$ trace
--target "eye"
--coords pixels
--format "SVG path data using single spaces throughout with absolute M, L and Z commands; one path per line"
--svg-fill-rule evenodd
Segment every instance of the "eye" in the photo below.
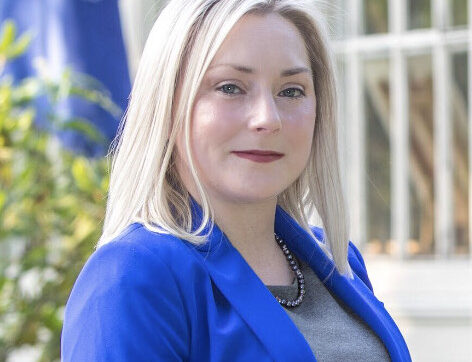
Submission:
M 230 95 L 241 94 L 242 92 L 242 91 L 239 87 L 234 84 L 225 84 L 216 89 L 219 91 L 220 91 L 225 94 Z
M 301 89 L 297 88 L 288 88 L 279 93 L 279 95 L 281 95 L 285 97 L 294 98 L 299 98 L 305 95 L 305 94 Z

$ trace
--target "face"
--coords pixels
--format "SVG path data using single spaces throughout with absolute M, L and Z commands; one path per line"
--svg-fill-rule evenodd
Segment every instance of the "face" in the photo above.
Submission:
M 277 14 L 263 15 L 246 15 L 232 29 L 215 56 L 205 75 L 197 95 L 192 112 L 191 127 L 191 150 L 199 177 L 211 199 L 216 197 L 221 201 L 241 203 L 251 203 L 274 199 L 296 180 L 306 166 L 311 150 L 316 114 L 316 102 L 311 67 L 303 39 L 295 26 Z M 182 134 L 177 140 L 177 169 L 187 189 L 195 196 L 193 181 L 189 175 Z

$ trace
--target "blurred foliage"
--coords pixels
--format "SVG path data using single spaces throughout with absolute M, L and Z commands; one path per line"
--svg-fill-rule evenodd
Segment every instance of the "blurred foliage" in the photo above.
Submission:
M 57 114 L 57 104 L 69 96 L 80 97 L 99 105 L 116 116 L 120 111 L 103 90 L 83 86 L 83 80 L 89 78 L 66 69 L 59 81 L 40 76 L 26 79 L 16 84 L 7 75 L 3 74 L 6 63 L 24 52 L 32 39 L 27 33 L 17 38 L 14 23 L 5 22 L 0 33 L 0 361 L 5 361 L 13 353 L 33 347 L 40 361 L 52 361 L 60 359 L 60 337 L 64 307 L 73 284 L 80 270 L 100 236 L 105 207 L 108 180 L 106 159 L 87 159 L 65 150 L 54 135 L 55 131 L 70 128 L 84 133 L 98 142 L 104 141 L 103 136 L 89 122 L 75 118 L 67 119 Z M 36 128 L 34 121 L 38 111 L 36 101 L 42 97 L 48 100 L 48 130 Z

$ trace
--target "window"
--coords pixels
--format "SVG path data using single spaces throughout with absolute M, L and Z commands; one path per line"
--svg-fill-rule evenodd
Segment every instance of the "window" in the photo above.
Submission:
M 472 257 L 471 224 L 472 146 L 470 140 L 472 133 L 469 84 L 471 60 L 468 53 L 472 50 L 470 30 L 468 26 L 468 0 L 351 0 L 342 10 L 348 13 L 342 28 L 348 32 L 336 38 L 334 47 L 338 64 L 343 64 L 342 85 L 343 115 L 341 129 L 345 130 L 341 166 L 350 213 L 351 239 L 363 252 L 376 295 L 384 301 L 407 341 L 414 361 L 450 360 L 467 360 L 471 350 L 472 322 L 470 315 L 472 288 L 470 281 L 470 261 Z M 439 344 L 430 342 L 446 335 L 450 342 Z
M 472 218 L 469 192 L 471 165 L 469 135 L 472 131 L 469 120 L 468 50 L 471 46 L 467 26 L 468 2 L 463 0 L 368 0 L 348 2 L 338 0 L 338 6 L 351 15 L 346 17 L 336 38 L 335 50 L 338 64 L 342 64 L 342 111 L 341 164 L 349 204 L 351 215 L 351 238 L 359 241 L 368 253 L 392 255 L 401 259 L 422 259 L 470 257 L 472 231 L 469 224 Z
M 364 0 L 363 6 L 364 30 L 364 34 L 386 33 L 388 30 L 388 0 Z
M 391 131 L 390 122 L 390 97 L 389 62 L 387 58 L 366 59 L 363 65 L 364 87 L 364 104 L 366 123 L 366 167 L 367 171 L 366 178 L 366 212 L 368 248 L 371 253 L 392 253 L 393 244 L 391 238 L 391 160 L 390 136 Z
M 431 10 L 431 0 L 408 0 L 408 29 L 430 28 L 432 23 Z
M 434 250 L 434 175 L 435 169 L 433 100 L 432 68 L 431 55 L 409 56 L 407 61 L 409 105 L 409 173 L 408 177 L 409 185 L 409 209 L 410 225 L 408 245 L 408 251 L 410 255 L 419 254 L 432 254 Z
M 468 152 L 469 144 L 467 135 L 469 127 L 468 116 L 468 99 L 467 95 L 468 89 L 468 57 L 466 51 L 460 51 L 452 54 L 452 74 L 453 72 L 451 91 L 451 115 L 453 126 L 452 146 L 453 184 L 454 238 L 454 245 L 453 252 L 457 254 L 469 254 L 469 207 L 468 203 L 469 197 L 469 161 Z
M 468 1 L 466 0 L 451 0 L 447 2 L 452 5 L 452 9 L 448 10 L 451 12 L 451 19 L 450 24 L 451 24 L 456 27 L 459 26 L 466 26 L 468 23 Z

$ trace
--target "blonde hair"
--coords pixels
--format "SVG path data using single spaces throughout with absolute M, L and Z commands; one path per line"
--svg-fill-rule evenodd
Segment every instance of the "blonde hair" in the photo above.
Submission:
M 205 72 L 221 44 L 234 25 L 245 15 L 251 13 L 260 14 L 277 13 L 294 24 L 304 39 L 312 67 L 315 90 L 317 97 L 315 131 L 308 165 L 296 181 L 278 197 L 278 204 L 286 211 L 308 232 L 314 236 L 308 224 L 308 215 L 316 210 L 321 218 L 324 229 L 324 242 L 317 242 L 341 274 L 353 277 L 347 258 L 348 248 L 348 221 L 339 172 L 336 123 L 336 91 L 333 64 L 327 42 L 327 35 L 319 12 L 312 0 L 171 0 L 158 17 L 148 37 L 139 65 L 127 110 L 111 148 L 113 156 L 106 214 L 102 234 L 97 247 L 111 241 L 133 222 L 139 222 L 152 231 L 170 234 L 196 244 L 207 242 L 207 235 L 201 233 L 214 222 L 213 211 L 197 173 L 190 150 L 190 116 L 196 94 Z M 203 218 L 198 228 L 192 230 L 192 217 L 189 193 L 183 185 L 176 170 L 174 159 L 176 139 L 180 130 L 184 130 L 184 135 L 190 172 L 193 177 L 201 202 Z M 184 96 L 177 100 L 176 89 Z

